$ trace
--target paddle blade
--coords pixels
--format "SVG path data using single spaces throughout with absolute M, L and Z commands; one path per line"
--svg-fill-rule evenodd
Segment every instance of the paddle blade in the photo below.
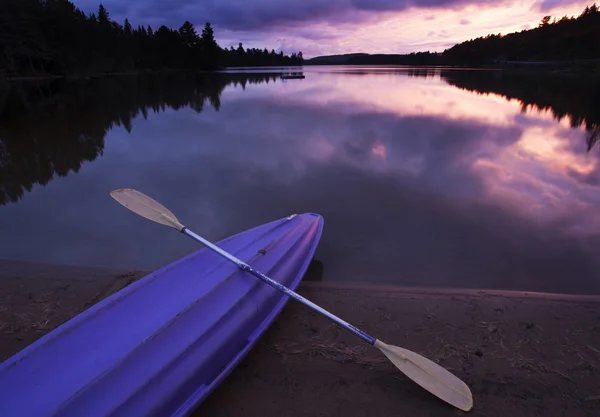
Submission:
M 180 231 L 185 227 L 178 221 L 175 215 L 159 203 L 146 195 L 134 189 L 129 188 L 115 189 L 110 193 L 112 197 L 125 207 L 139 215 L 153 221 L 176 229 Z
M 444 368 L 428 359 L 411 351 L 376 340 L 374 346 L 380 349 L 391 362 L 401 371 L 418 384 L 433 394 L 452 405 L 464 411 L 470 411 L 473 405 L 472 393 L 465 383 Z

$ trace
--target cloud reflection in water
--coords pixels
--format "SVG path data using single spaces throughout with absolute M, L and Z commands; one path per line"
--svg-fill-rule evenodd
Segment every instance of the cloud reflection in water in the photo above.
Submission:
M 156 268 L 197 248 L 193 243 L 135 218 L 112 202 L 106 193 L 116 187 L 133 186 L 165 203 L 194 230 L 215 240 L 255 225 L 297 212 L 314 211 L 325 216 L 325 231 L 316 256 L 324 262 L 324 279 L 370 281 L 410 285 L 498 288 L 567 292 L 600 292 L 596 277 L 600 269 L 594 253 L 600 242 L 597 211 L 598 154 L 586 152 L 583 131 L 553 120 L 549 113 L 522 112 L 518 101 L 507 101 L 499 95 L 477 95 L 451 86 L 438 77 L 419 78 L 398 74 L 341 75 L 314 71 L 300 82 L 259 84 L 245 87 L 226 87 L 221 95 L 219 112 L 207 106 L 199 114 L 188 107 L 133 119 L 131 132 L 115 127 L 106 136 L 103 156 L 83 167 L 81 172 L 33 189 L 19 203 L 1 208 L 0 227 L 7 238 L 0 240 L 2 256 L 68 263 L 107 264 L 114 266 Z

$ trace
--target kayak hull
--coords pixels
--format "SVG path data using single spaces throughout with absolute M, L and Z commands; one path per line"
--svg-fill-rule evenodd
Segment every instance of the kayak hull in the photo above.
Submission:
M 287 297 L 208 249 L 203 248 L 139 280 L 90 308 L 57 328 L 0 365 L 0 415 L 21 416 L 186 416 L 210 394 L 248 353 L 288 301 Z M 287 287 L 295 289 L 305 273 L 317 247 L 323 228 L 323 217 L 313 213 L 307 213 L 264 224 L 218 242 L 218 246 Z

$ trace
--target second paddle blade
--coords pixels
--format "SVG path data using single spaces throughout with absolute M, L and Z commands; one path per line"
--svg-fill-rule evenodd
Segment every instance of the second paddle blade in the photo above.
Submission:
M 470 411 L 473 405 L 473 401 L 471 391 L 464 382 L 448 371 L 444 368 L 428 359 L 411 351 L 393 345 L 389 345 L 377 340 L 374 346 L 380 349 L 391 362 L 400 370 L 415 382 L 430 392 L 452 405 L 464 411 Z
M 125 207 L 139 215 L 153 221 L 176 229 L 180 231 L 185 227 L 181 224 L 173 213 L 156 201 L 142 193 L 130 188 L 123 188 L 114 190 L 110 193 L 112 197 Z

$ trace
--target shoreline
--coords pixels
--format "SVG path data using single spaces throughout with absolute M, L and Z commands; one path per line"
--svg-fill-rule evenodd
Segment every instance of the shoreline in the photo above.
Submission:
M 474 407 L 470 414 L 476 416 L 510 415 L 514 417 L 536 415 L 594 416 L 600 403 L 600 297 L 504 291 L 422 288 L 369 284 L 303 281 L 298 288 L 299 293 L 383 341 L 412 350 L 440 364 L 466 382 L 473 393 Z M 350 415 L 360 417 L 391 414 L 453 416 L 464 414 L 438 400 L 395 369 L 374 349 L 305 306 L 290 300 L 282 312 L 242 362 L 192 415 L 236 416 L 243 415 L 280 416 L 284 410 L 289 417 Z M 0 362 L 5 360 L 69 319 L 118 290 L 147 275 L 150 271 L 48 264 L 0 259 Z
M 319 277 L 311 278 L 311 269 L 309 269 L 304 279 L 299 285 L 299 289 L 305 288 L 327 290 L 340 290 L 373 294 L 380 294 L 384 293 L 393 298 L 400 298 L 414 296 L 469 296 L 543 299 L 557 301 L 600 303 L 600 295 L 592 295 L 565 293 L 554 293 L 541 291 L 470 288 L 415 286 L 392 285 L 365 281 L 320 281 Z M 91 280 L 106 279 L 123 274 L 136 274 L 140 278 L 153 272 L 153 270 L 146 269 L 124 268 L 95 265 L 54 264 L 36 261 L 18 260 L 0 258 L 0 280 L 18 275 L 27 279 L 56 279 Z M 315 276 L 321 273 L 315 270 Z
M 528 74 L 541 74 L 567 76 L 594 76 L 598 74 L 598 67 L 587 68 L 579 65 L 557 65 L 553 63 L 539 62 L 512 62 L 507 64 L 483 65 L 478 66 L 470 65 L 448 65 L 438 64 L 434 65 L 412 64 L 358 64 L 336 63 L 321 63 L 317 64 L 305 63 L 296 67 L 337 66 L 364 67 L 386 67 L 440 69 L 445 70 L 472 70 L 501 71 Z M 212 70 L 204 69 L 180 69 L 146 70 L 125 71 L 108 73 L 88 73 L 59 75 L 55 74 L 47 74 L 12 76 L 5 76 L 0 79 L 8 84 L 15 82 L 50 81 L 60 80 L 73 81 L 89 80 L 97 78 L 162 74 L 187 72 L 201 74 L 216 74 L 227 73 L 227 70 L 265 68 L 282 68 L 281 65 L 225 67 Z
M 326 282 L 320 283 L 306 282 L 302 282 L 299 288 L 309 288 L 329 290 L 341 290 L 375 294 L 385 294 L 390 298 L 403 298 L 417 296 L 461 296 L 494 297 L 525 299 L 529 298 L 536 299 L 543 299 L 555 301 L 600 303 L 600 295 L 567 294 L 530 291 L 503 290 L 459 288 L 425 287 L 415 287 L 396 285 L 390 285 L 362 282 L 343 282 Z
M 101 73 L 92 72 L 90 73 L 68 74 L 56 75 L 58 74 L 43 74 L 31 75 L 13 76 L 5 77 L 4 80 L 9 83 L 23 81 L 42 81 L 65 80 L 69 81 L 88 80 L 95 78 L 126 76 L 148 75 L 168 73 L 181 73 L 186 72 L 206 74 L 214 74 L 224 70 L 226 68 L 219 68 L 214 70 L 202 69 L 173 69 L 151 70 L 145 70 L 125 71 Z

